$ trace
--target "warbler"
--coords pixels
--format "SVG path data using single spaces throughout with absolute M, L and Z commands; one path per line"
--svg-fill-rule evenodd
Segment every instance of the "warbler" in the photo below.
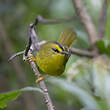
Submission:
M 59 76 L 60 75 L 64 72 L 66 64 L 71 54 L 70 50 L 69 49 L 72 44 L 75 40 L 77 35 L 76 36 L 76 32 L 72 31 L 72 29 L 68 28 L 70 29 L 67 29 L 63 32 L 62 32 L 58 41 L 57 42 L 51 41 L 49 41 L 42 45 L 38 51 L 36 55 L 36 59 L 35 60 L 37 65 L 39 69 L 39 71 L 40 71 L 49 75 L 55 76 Z

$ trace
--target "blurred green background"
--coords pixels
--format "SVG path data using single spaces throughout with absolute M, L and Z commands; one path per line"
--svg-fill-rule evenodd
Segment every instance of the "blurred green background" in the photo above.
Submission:
M 72 0 L 47 0 L 43 1 L 39 0 L 0 0 L 0 93 L 6 92 L 29 86 L 33 86 L 36 87 L 34 74 L 28 63 L 23 61 L 22 56 L 15 58 L 12 62 L 8 63 L 8 58 L 14 53 L 24 50 L 28 41 L 28 36 L 29 24 L 33 22 L 38 14 L 48 19 L 69 18 L 69 17 L 76 16 L 72 22 L 58 24 L 44 25 L 39 23 L 38 28 L 39 40 L 57 40 L 61 32 L 65 30 L 66 28 L 71 27 L 77 32 L 78 36 L 77 40 L 72 47 L 83 49 L 90 49 L 90 42 L 87 34 L 83 25 L 80 20 L 80 18 L 76 15 L 74 7 L 73 8 Z M 99 47 L 100 52 L 104 54 L 94 59 L 90 59 L 85 57 L 80 57 L 75 55 L 71 55 L 66 67 L 65 73 L 59 77 L 45 76 L 46 84 L 48 88 L 49 93 L 55 106 L 56 110 L 110 110 L 110 51 L 110 30 L 109 32 L 110 26 L 110 1 L 108 0 L 106 27 L 105 26 L 106 30 L 104 38 L 97 43 L 98 49 Z M 47 109 L 44 103 L 43 95 L 39 93 L 35 92 L 24 92 L 18 99 L 14 101 L 9 102 L 7 108 L 6 106 L 5 110 L 45 110 Z M 99 31 L 100 22 L 99 22 L 103 0 L 83 0 L 83 1 L 88 13 L 91 17 L 95 25 L 97 32 Z

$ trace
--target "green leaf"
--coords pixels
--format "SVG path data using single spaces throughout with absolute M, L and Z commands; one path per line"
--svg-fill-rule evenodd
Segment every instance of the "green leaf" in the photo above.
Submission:
M 0 96 L 0 108 L 2 109 L 6 107 L 7 106 L 9 101 L 12 101 L 17 99 L 19 95 L 22 95 L 20 94 L 26 91 L 37 91 L 43 93 L 41 89 L 33 87 L 25 87 L 27 88 L 20 89 L 18 90 L 5 93 L 1 93 Z
M 97 45 L 100 51 L 101 52 L 110 56 L 110 44 L 108 44 L 110 43 L 106 44 L 106 41 L 100 40 L 97 42 Z
M 20 95 L 21 91 L 16 91 L 12 92 L 4 93 L 0 94 L 0 108 L 2 109 L 7 106 L 9 100 L 10 101 L 17 99 L 18 96 Z
M 100 51 L 102 52 L 106 52 L 106 47 L 105 49 L 104 41 L 101 40 L 97 42 L 97 45 Z

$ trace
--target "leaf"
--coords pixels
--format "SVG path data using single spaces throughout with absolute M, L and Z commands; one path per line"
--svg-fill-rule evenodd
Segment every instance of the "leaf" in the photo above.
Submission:
M 9 100 L 10 101 L 17 99 L 18 96 L 20 95 L 21 91 L 15 91 L 13 92 L 12 92 L 0 94 L 0 108 L 2 109 L 7 106 Z
M 101 52 L 110 56 L 110 43 L 106 43 L 106 41 L 100 40 L 97 42 L 97 45 L 100 51 Z
M 42 90 L 38 88 L 32 87 L 25 87 L 25 88 L 14 91 L 9 92 L 5 93 L 1 93 L 0 96 L 0 108 L 2 109 L 6 107 L 7 106 L 9 101 L 12 101 L 17 99 L 19 95 L 22 95 L 20 94 L 26 91 L 37 91 L 42 93 Z
M 106 50 L 106 48 L 104 44 L 104 41 L 100 40 L 97 42 L 98 48 L 99 48 L 101 52 L 105 52 Z

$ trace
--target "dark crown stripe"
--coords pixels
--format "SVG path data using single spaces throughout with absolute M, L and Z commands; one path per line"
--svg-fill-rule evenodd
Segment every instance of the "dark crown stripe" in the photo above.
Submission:
M 64 50 L 63 48 L 62 45 L 57 42 L 55 42 L 62 50 L 63 52 Z

